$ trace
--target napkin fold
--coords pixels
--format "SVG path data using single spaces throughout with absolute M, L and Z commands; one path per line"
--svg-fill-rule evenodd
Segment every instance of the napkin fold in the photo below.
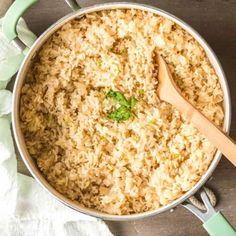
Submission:
M 11 131 L 11 118 L 10 118 L 12 98 L 12 93 L 5 89 L 11 78 L 17 71 L 24 57 L 22 53 L 6 40 L 1 30 L 2 21 L 0 18 L 0 236 L 6 236 L 59 236 L 75 235 L 82 236 L 113 236 L 106 225 L 102 220 L 79 213 L 67 207 L 55 199 L 38 184 L 33 178 L 17 173 L 17 164 L 15 151 Z M 29 48 L 37 38 L 27 27 L 23 19 L 20 19 L 17 28 L 19 37 Z

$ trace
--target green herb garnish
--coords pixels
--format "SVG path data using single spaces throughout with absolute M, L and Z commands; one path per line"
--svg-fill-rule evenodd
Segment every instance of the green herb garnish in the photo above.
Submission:
M 144 90 L 142 89 L 140 89 L 139 92 L 140 95 L 143 95 L 144 94 Z
M 122 121 L 129 119 L 132 115 L 131 111 L 126 108 L 128 107 L 122 106 L 121 106 L 113 112 L 109 113 L 107 117 L 111 119 L 119 122 Z
M 134 97 L 131 97 L 130 102 L 130 109 L 133 110 L 135 106 L 136 105 L 138 100 Z
M 124 96 L 123 94 L 117 91 L 110 90 L 107 94 L 108 99 L 109 98 L 113 98 L 116 101 L 122 106 L 124 106 L 128 108 L 130 107 L 130 104 Z
M 155 125 L 155 120 L 153 118 L 151 121 L 150 119 L 150 124 Z
M 132 116 L 135 115 L 133 111 L 134 108 L 137 103 L 138 100 L 134 97 L 130 97 L 132 98 L 128 101 L 125 97 L 121 92 L 117 91 L 110 90 L 107 94 L 108 99 L 109 98 L 112 98 L 119 103 L 120 107 L 119 107 L 114 111 L 109 113 L 107 117 L 118 122 L 122 121 L 127 120 Z

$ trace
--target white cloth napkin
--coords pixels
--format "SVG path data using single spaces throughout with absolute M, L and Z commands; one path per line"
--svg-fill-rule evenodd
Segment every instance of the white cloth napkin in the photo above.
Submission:
M 12 137 L 10 125 L 10 117 L 12 96 L 11 92 L 5 89 L 7 84 L 11 79 L 5 77 L 6 73 L 1 73 L 3 67 L 8 66 L 7 62 L 11 61 L 18 57 L 20 52 L 12 45 L 8 44 L 1 31 L 1 21 L 0 19 L 0 236 L 65 236 L 69 235 L 74 236 L 113 236 L 103 221 L 77 212 L 65 206 L 56 200 L 39 185 L 33 178 L 17 173 L 17 165 L 15 152 Z M 35 36 L 28 30 L 26 25 L 23 20 L 20 20 L 17 28 L 19 36 L 27 45 L 31 45 Z M 14 73 L 12 72 L 9 69 L 9 75 Z

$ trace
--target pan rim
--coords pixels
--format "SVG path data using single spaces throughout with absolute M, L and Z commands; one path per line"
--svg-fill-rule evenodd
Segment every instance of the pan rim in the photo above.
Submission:
M 127 2 L 114 2 L 112 3 L 98 4 L 88 7 L 80 9 L 65 16 L 51 26 L 38 38 L 30 49 L 22 64 L 18 73 L 14 87 L 13 94 L 12 123 L 14 136 L 18 149 L 23 160 L 29 171 L 39 184 L 58 200 L 73 209 L 82 213 L 92 216 L 101 218 L 106 220 L 121 221 L 143 219 L 141 218 L 152 216 L 172 209 L 182 203 L 197 192 L 206 182 L 211 176 L 221 158 L 221 154 L 218 149 L 213 160 L 207 171 L 195 185 L 187 192 L 179 198 L 164 206 L 155 210 L 128 215 L 113 215 L 84 207 L 70 200 L 55 190 L 46 180 L 35 166 L 25 146 L 19 123 L 19 105 L 20 91 L 23 84 L 27 68 L 37 51 L 42 45 L 54 32 L 68 21 L 82 16 L 87 13 L 112 9 L 128 9 L 133 8 L 152 12 L 170 19 L 175 22 L 193 36 L 204 49 L 220 80 L 221 86 L 224 93 L 224 106 L 225 110 L 224 127 L 224 131 L 229 132 L 231 120 L 231 105 L 229 89 L 226 77 L 224 73 L 221 65 L 213 50 L 211 48 L 201 36 L 190 26 L 182 20 L 171 14 L 158 8 L 143 4 Z

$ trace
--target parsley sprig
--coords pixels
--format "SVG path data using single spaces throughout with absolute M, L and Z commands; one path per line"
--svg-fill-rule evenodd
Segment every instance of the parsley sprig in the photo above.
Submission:
M 118 122 L 124 121 L 127 120 L 134 115 L 135 115 L 133 111 L 136 104 L 137 104 L 138 100 L 134 97 L 132 96 L 129 102 L 121 92 L 117 91 L 110 90 L 107 94 L 106 97 L 108 98 L 112 98 L 119 103 L 120 106 L 114 111 L 108 113 L 107 117 Z

